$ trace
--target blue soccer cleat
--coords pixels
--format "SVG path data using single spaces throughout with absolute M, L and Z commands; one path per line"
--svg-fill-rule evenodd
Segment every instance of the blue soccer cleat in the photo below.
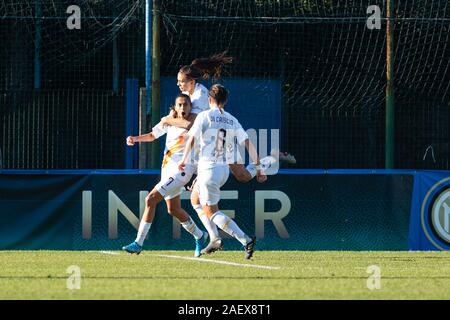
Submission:
M 123 247 L 122 249 L 127 252 L 133 254 L 133 253 L 139 255 L 142 250 L 142 246 L 135 242 L 132 243 L 128 245 Z
M 195 240 L 195 244 L 196 244 L 194 256 L 196 257 L 200 257 L 202 253 L 201 254 L 201 250 L 208 244 L 209 235 L 207 232 L 203 232 L 203 234 L 201 238 Z

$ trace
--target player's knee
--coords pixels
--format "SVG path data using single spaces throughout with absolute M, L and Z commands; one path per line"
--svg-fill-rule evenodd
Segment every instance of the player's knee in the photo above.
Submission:
M 200 200 L 198 194 L 192 194 L 190 199 L 192 207 L 194 207 L 194 208 L 200 204 Z
M 154 192 L 152 192 L 148 194 L 145 199 L 146 204 L 148 207 L 155 206 L 157 203 L 157 194 Z
M 200 202 L 198 198 L 194 200 L 191 199 L 191 206 L 195 209 L 199 204 L 200 206 Z
M 172 216 L 175 214 L 176 214 L 176 209 L 174 207 L 168 206 L 167 207 L 167 213 Z

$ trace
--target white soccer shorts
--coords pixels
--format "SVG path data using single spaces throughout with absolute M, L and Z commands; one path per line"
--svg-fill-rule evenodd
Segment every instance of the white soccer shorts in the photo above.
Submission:
M 161 180 L 156 186 L 157 191 L 167 200 L 173 199 L 181 194 L 185 185 L 189 182 L 195 171 L 195 167 L 190 165 L 186 165 L 185 170 L 182 172 L 179 171 L 176 164 L 168 164 L 161 170 Z
M 229 176 L 229 169 L 228 165 L 221 165 L 206 169 L 198 168 L 198 173 L 197 180 L 200 202 L 203 205 L 216 205 L 220 200 L 220 189 L 226 182 Z

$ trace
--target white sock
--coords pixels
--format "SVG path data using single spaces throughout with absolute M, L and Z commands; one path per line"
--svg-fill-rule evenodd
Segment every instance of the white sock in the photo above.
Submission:
M 263 172 L 271 168 L 271 165 L 277 162 L 277 159 L 275 157 L 268 155 L 270 156 L 263 157 L 265 158 L 260 159 L 261 168 Z
M 246 168 L 246 169 L 250 174 L 252 178 L 252 179 L 256 176 L 257 172 L 256 168 L 254 164 L 249 164 Z
M 270 168 L 270 165 L 275 162 L 276 162 L 276 159 L 272 156 L 267 156 L 261 159 L 260 160 L 260 164 L 262 172 L 265 173 L 264 171 Z M 256 166 L 253 164 L 249 164 L 246 168 L 246 169 L 250 174 L 253 179 L 255 177 L 257 173 Z
M 203 236 L 203 231 L 200 230 L 195 223 L 190 217 L 188 220 L 184 222 L 180 222 L 184 229 L 188 232 L 194 236 L 194 238 L 198 240 L 199 239 Z
M 245 246 L 247 243 L 251 241 L 251 240 L 239 227 L 233 220 L 220 211 L 217 211 L 211 218 L 212 221 L 221 229 L 238 240 L 241 244 Z
M 209 219 L 205 213 L 204 213 L 201 205 L 195 205 L 197 206 L 193 206 L 194 210 L 197 212 L 198 216 L 205 227 L 210 237 L 210 240 L 213 241 L 220 238 L 218 230 L 216 224 Z
M 136 240 L 134 241 L 137 243 L 141 246 L 142 246 L 150 228 L 152 224 L 151 222 L 149 223 L 148 223 L 143 220 L 140 223 Z

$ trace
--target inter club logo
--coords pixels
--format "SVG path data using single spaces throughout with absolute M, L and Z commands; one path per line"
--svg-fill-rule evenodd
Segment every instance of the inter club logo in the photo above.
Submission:
M 436 232 L 440 239 L 450 244 L 450 188 L 447 188 L 437 196 L 435 200 L 430 209 L 430 217 L 434 231 Z
M 427 194 L 422 205 L 421 216 L 422 214 L 422 226 L 425 233 L 429 240 L 440 250 L 450 250 L 450 178 L 442 180 L 432 187 Z

